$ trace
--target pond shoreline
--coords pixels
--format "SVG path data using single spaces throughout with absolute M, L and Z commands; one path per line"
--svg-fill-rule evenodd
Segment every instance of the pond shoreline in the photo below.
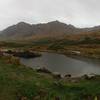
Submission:
M 80 50 L 76 50 L 76 53 L 75 53 L 74 50 L 69 51 L 57 50 L 58 51 L 52 50 L 34 50 L 32 51 L 41 52 L 39 53 L 44 52 L 53 53 L 62 54 L 69 57 L 78 58 L 78 57 L 83 58 L 91 59 L 96 60 L 100 60 L 100 58 L 96 57 L 96 55 L 95 57 L 87 55 L 88 56 L 81 54 L 82 53 L 81 52 Z M 78 53 L 77 52 L 79 51 L 80 53 Z M 95 56 L 95 52 L 94 54 Z
M 50 70 L 52 72 L 57 72 L 62 75 L 71 74 L 71 76 L 78 76 L 83 75 L 87 73 L 92 74 L 90 73 L 94 73 L 92 72 L 96 73 L 95 71 L 97 70 L 98 71 L 100 63 L 99 64 L 97 60 L 97 63 L 96 61 L 94 62 L 90 59 L 84 59 L 80 57 L 78 58 L 64 55 L 64 54 L 59 53 L 43 52 L 38 52 L 41 53 L 42 56 L 40 57 L 35 58 L 31 59 L 21 59 L 21 63 L 26 65 L 26 66 L 30 67 L 34 69 L 35 68 L 41 68 L 45 67 L 45 68 Z M 85 73 L 86 72 L 81 72 L 83 70 L 87 72 Z M 96 72 L 99 73 L 100 73 L 100 72 Z
M 24 52 L 17 52 L 17 53 L 15 51 L 12 52 L 11 51 L 8 54 L 10 54 L 16 57 L 22 58 L 21 57 L 28 60 L 28 59 L 32 59 L 33 58 L 33 59 L 41 58 L 42 55 L 42 53 L 54 53 L 54 54 L 60 54 L 60 55 L 63 55 L 69 58 L 72 58 L 74 60 L 75 59 L 76 60 L 87 62 L 87 61 L 91 63 L 92 61 L 94 65 L 96 63 L 97 64 L 97 60 L 98 60 L 99 63 L 99 59 L 90 59 L 90 58 L 86 58 L 79 55 L 70 55 L 70 54 L 68 54 L 66 55 L 65 53 L 62 53 L 62 52 L 57 52 L 52 50 L 46 50 L 44 51 L 44 50 L 40 50 L 40 51 L 31 51 L 32 52 L 32 54 L 35 54 L 35 56 L 33 55 L 30 57 L 21 56 L 19 55 L 20 53 L 23 53 L 24 54 Z M 59 71 L 57 71 L 56 70 L 54 71 L 52 70 L 52 72 L 58 72 L 59 74 L 63 75 L 62 73 L 59 72 Z M 47 67 L 48 68 L 48 66 L 44 65 L 44 66 L 39 66 L 39 67 Z M 72 76 L 72 74 L 71 73 L 67 73 L 67 72 L 64 75 L 66 74 L 67 75 L 67 74 L 70 74 Z M 52 65 L 51 67 L 53 66 L 55 67 L 54 65 L 56 64 Z M 15 54 L 18 54 L 18 55 L 15 55 Z M 27 62 L 27 61 L 24 61 L 24 62 Z M 66 65 L 68 67 L 67 63 Z M 30 53 L 30 51 L 28 53 Z M 35 52 L 35 53 L 33 53 L 33 52 Z M 79 66 L 79 65 L 76 65 Z M 31 67 L 31 66 L 28 66 Z M 36 52 L 38 52 L 36 53 Z M 73 67 L 73 68 L 75 68 Z M 34 57 L 33 56 L 34 56 Z M 26 65 L 27 66 L 27 65 Z M 34 65 L 35 66 L 35 65 Z M 60 66 L 59 66 L 60 67 Z M 34 68 L 33 68 L 34 69 Z
M 43 53 L 41 52 L 54 53 L 64 55 L 71 58 L 81 60 L 79 61 L 84 60 L 82 61 L 87 60 L 88 60 L 96 62 L 96 61 L 100 61 L 100 58 L 96 58 L 95 56 L 95 58 L 90 56 L 85 56 L 76 54 L 72 54 L 68 52 L 64 52 L 51 50 L 39 50 L 35 52 Z

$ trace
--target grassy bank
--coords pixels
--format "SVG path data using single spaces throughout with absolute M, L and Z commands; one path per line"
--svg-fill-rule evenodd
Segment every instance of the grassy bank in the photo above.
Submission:
M 1 56 L 0 61 L 0 100 L 97 100 L 97 99 L 94 98 L 99 98 L 99 99 L 98 100 L 100 100 L 99 94 L 100 96 L 100 76 L 96 76 L 95 78 L 91 79 L 72 79 L 69 81 L 70 80 L 66 78 L 62 79 L 58 79 L 54 77 L 50 74 L 42 73 L 37 72 L 37 71 L 19 64 L 20 63 L 15 63 L 16 62 L 14 58 L 13 58 L 11 63 L 7 59 L 9 58 L 2 58 Z M 13 59 L 14 59 L 14 63 L 13 60 Z
M 78 56 L 87 57 L 87 58 L 100 59 L 100 40 L 98 39 L 96 39 L 92 37 L 93 38 L 89 37 L 85 37 L 77 40 L 72 39 L 74 40 L 65 39 L 67 38 L 61 39 L 41 39 L 36 41 L 22 42 L 0 42 L 0 47 L 3 48 L 13 49 L 16 50 L 16 49 L 21 50 L 25 50 L 40 51 L 47 51 L 47 52 L 49 51 L 56 52 L 68 55 L 68 56 L 73 55 L 75 55 L 73 52 L 74 51 L 78 51 L 81 53 Z M 77 56 L 77 53 L 76 55 Z

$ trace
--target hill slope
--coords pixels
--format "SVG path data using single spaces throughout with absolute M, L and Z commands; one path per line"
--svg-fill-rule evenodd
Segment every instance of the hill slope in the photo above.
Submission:
M 1 33 L 1 37 L 4 38 L 15 38 L 13 37 L 18 38 L 23 38 L 23 37 L 25 38 L 37 36 L 38 37 L 53 36 L 53 37 L 56 36 L 68 34 L 72 34 L 81 33 L 79 32 L 83 31 L 83 29 L 79 29 L 71 25 L 69 25 L 62 23 L 58 21 L 54 21 L 52 22 L 51 22 L 43 24 L 35 24 L 31 25 L 24 22 L 21 22 L 15 25 L 11 26 L 0 32 Z
M 0 31 L 1 35 L 0 36 L 1 41 L 3 39 L 9 39 L 13 40 L 22 39 L 28 39 L 28 40 L 30 39 L 46 37 L 57 37 L 57 38 L 61 36 L 77 34 L 88 34 L 97 32 L 98 34 L 100 31 L 100 26 L 93 27 L 89 28 L 77 28 L 72 25 L 68 25 L 64 23 L 57 21 L 53 21 L 51 22 L 40 24 L 30 24 L 23 22 L 21 22 L 15 25 L 11 26 L 7 28 L 2 31 Z

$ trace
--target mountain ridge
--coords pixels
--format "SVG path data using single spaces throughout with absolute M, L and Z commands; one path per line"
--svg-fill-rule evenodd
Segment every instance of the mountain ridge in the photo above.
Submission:
M 78 34 L 87 32 L 91 33 L 90 32 L 100 31 L 100 26 L 96 26 L 91 28 L 78 28 L 70 24 L 66 24 L 56 20 L 56 21 L 49 22 L 47 23 L 31 24 L 24 22 L 20 22 L 15 25 L 10 26 L 7 28 L 1 31 L 0 32 L 1 33 L 0 36 L 1 38 L 10 39 L 14 38 L 13 39 L 22 38 L 37 37 L 46 37 L 44 36 L 51 37 L 55 37 L 59 36 L 68 35 L 73 34 L 71 35 L 76 34 Z

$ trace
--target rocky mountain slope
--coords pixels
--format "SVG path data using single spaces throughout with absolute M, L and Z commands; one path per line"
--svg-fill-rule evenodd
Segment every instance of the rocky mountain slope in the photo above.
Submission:
M 37 38 L 46 37 L 57 37 L 66 35 L 75 34 L 85 33 L 89 32 L 89 33 L 93 32 L 97 31 L 96 32 L 100 31 L 100 26 L 98 26 L 90 28 L 77 28 L 72 25 L 68 25 L 64 23 L 57 21 L 53 21 L 51 22 L 40 24 L 30 24 L 23 22 L 21 22 L 15 25 L 13 25 L 7 28 L 2 31 L 0 31 L 1 35 L 1 37 L 0 35 L 1 39 L 19 39 L 20 37 L 20 39 L 24 38 L 22 39 L 26 38 L 28 39 L 36 37 L 36 38 L 39 37 Z

